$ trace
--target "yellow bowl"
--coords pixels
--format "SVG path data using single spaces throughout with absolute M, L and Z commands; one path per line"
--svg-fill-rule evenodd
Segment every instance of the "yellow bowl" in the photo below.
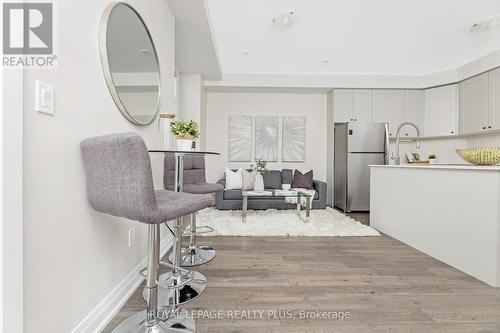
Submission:
M 457 154 L 464 160 L 469 163 L 476 165 L 494 165 L 500 162 L 500 147 L 496 147 L 494 148 L 478 148 L 460 149 L 456 149 Z

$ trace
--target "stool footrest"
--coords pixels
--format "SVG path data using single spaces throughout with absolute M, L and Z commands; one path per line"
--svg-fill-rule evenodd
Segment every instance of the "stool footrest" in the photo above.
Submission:
M 178 289 L 182 287 L 190 282 L 194 279 L 194 274 L 192 274 L 192 271 L 179 267 L 164 261 L 159 261 L 160 265 L 165 266 L 178 270 L 178 271 L 187 274 L 182 276 L 186 279 L 181 282 L 177 284 L 169 284 L 156 280 L 156 283 L 159 287 L 167 289 Z M 139 271 L 139 273 L 142 277 L 147 278 L 147 267 Z M 176 278 L 172 272 L 170 272 L 166 274 L 170 275 L 168 279 L 167 280 L 171 278 Z
M 198 236 L 199 235 L 201 235 L 213 232 L 215 230 L 213 227 L 207 226 L 201 226 L 196 228 L 196 232 L 194 234 Z M 186 230 L 183 234 L 183 236 L 190 236 L 193 234 L 190 230 Z
M 157 280 L 156 283 L 159 287 L 166 289 L 178 289 L 189 283 L 193 281 L 194 277 L 194 275 L 190 270 L 189 272 L 186 276 L 182 275 L 183 279 L 183 281 L 179 283 L 173 284 L 174 283 L 171 284 L 166 282 L 162 282 Z M 170 272 L 166 274 L 168 276 L 166 280 L 168 281 L 169 280 L 176 281 L 176 280 L 180 275 L 176 276 L 174 273 Z

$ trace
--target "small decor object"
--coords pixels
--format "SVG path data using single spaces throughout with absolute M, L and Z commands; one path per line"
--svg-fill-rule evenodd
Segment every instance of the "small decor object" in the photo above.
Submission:
M 408 163 L 411 164 L 415 163 L 420 164 L 428 164 L 429 162 L 429 160 L 422 160 L 420 159 L 420 155 L 417 153 L 409 153 L 409 151 L 406 155 L 408 160 Z
M 490 166 L 498 164 L 500 161 L 500 147 L 488 148 L 485 147 L 481 148 L 459 149 L 455 150 L 459 156 L 464 160 L 469 163 L 473 164 L 477 166 L 479 165 Z
M 192 120 L 186 121 L 188 120 L 178 120 L 178 121 L 171 123 L 170 129 L 172 133 L 176 136 L 177 142 L 177 149 L 183 151 L 191 151 L 193 146 L 193 141 L 199 137 L 199 127 L 198 123 Z
M 295 170 L 292 184 L 292 188 L 297 189 L 295 188 L 308 189 L 313 189 L 313 171 L 311 170 Z
M 252 144 L 253 140 L 252 121 L 252 116 L 230 116 L 229 119 L 228 144 L 228 161 L 235 162 L 240 162 L 242 161 L 247 162 L 252 160 Z
M 241 168 L 235 171 L 231 170 L 230 168 L 226 167 L 225 170 L 225 178 L 226 182 L 225 189 L 228 190 L 241 190 L 243 187 L 243 183 L 242 170 Z
M 257 171 L 253 170 L 251 170 L 253 171 L 243 170 L 242 177 L 243 175 L 243 187 L 242 189 L 247 191 L 250 190 L 254 190 L 255 182 L 256 178 L 258 174 Z
M 434 164 L 436 159 L 436 155 L 434 154 L 429 154 L 428 158 L 429 162 L 429 164 Z
M 282 184 L 282 189 L 285 191 L 289 191 L 291 188 L 291 184 Z
M 279 117 L 275 116 L 256 116 L 255 119 L 255 157 L 261 159 L 268 161 L 278 161 L 278 144 L 279 122 Z
M 263 192 L 264 190 L 264 184 L 263 175 L 267 173 L 268 171 L 267 167 L 267 163 L 266 161 L 261 159 L 257 159 L 250 167 L 256 172 L 257 172 L 255 179 L 254 187 L 254 191 L 259 192 Z
M 296 116 L 284 116 L 282 122 L 282 162 L 305 162 L 305 151 L 306 117 Z

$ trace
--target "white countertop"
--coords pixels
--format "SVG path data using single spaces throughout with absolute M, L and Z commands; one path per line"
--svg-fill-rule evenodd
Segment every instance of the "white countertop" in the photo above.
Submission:
M 465 164 L 403 164 L 401 165 L 369 165 L 369 167 L 380 168 L 401 168 L 424 169 L 448 169 L 482 171 L 500 171 L 500 165 L 492 166 L 477 166 Z

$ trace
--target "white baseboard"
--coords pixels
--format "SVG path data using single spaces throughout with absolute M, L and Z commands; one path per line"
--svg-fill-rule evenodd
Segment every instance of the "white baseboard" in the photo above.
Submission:
M 120 282 L 70 333 L 100 333 L 118 312 L 143 281 L 143 277 L 139 275 L 139 270 L 145 267 L 146 265 L 147 258 L 144 258 L 137 267 L 132 270 L 125 279 Z M 167 237 L 160 243 L 160 258 L 164 256 L 172 245 L 173 241 L 173 237 Z

